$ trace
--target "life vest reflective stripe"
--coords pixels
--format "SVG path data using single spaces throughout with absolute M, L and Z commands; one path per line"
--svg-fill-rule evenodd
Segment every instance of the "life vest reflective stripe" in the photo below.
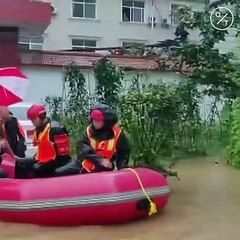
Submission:
M 114 138 L 100 142 L 95 140 L 91 135 L 90 128 L 92 126 L 88 126 L 87 131 L 87 135 L 90 142 L 91 147 L 96 151 L 97 155 L 110 161 L 111 161 L 113 157 L 116 152 L 116 148 L 120 134 L 121 134 L 121 129 L 119 125 L 117 124 L 115 125 L 114 125 L 112 129 L 114 133 Z M 82 163 L 83 168 L 87 171 L 90 172 L 94 170 L 95 169 L 95 165 L 89 160 L 85 159 Z
M 51 129 L 51 125 L 49 122 L 45 127 L 43 131 L 39 133 L 38 137 L 35 131 L 34 136 L 34 145 L 37 146 L 37 152 L 35 158 L 35 159 L 41 163 L 45 163 L 55 159 L 57 155 L 54 145 L 54 143 L 50 141 L 49 134 Z
M 39 144 L 37 142 L 37 138 L 36 129 L 33 134 L 32 141 L 33 146 L 35 147 Z
M 24 129 L 21 125 L 17 119 L 17 121 L 18 129 L 21 136 L 23 136 L 21 137 L 25 139 L 26 136 L 25 135 Z M 7 140 L 8 140 L 8 134 L 5 127 L 5 123 L 2 124 L 3 137 Z M 19 134 L 17 132 L 17 140 L 21 139 L 20 138 Z

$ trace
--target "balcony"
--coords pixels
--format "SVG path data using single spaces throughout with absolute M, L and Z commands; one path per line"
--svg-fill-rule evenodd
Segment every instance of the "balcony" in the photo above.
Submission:
M 22 0 L 0 0 L 0 27 L 18 27 L 20 32 L 22 31 L 35 32 L 36 34 L 43 33 L 50 23 L 52 14 L 51 4 L 40 1 Z

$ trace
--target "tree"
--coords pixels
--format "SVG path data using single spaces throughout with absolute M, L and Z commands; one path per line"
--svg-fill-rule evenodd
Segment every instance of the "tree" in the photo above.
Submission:
M 89 110 L 89 94 L 86 89 L 86 81 L 85 77 L 80 68 L 80 67 L 72 63 L 66 67 L 66 69 L 63 86 L 63 99 L 65 114 L 66 114 L 74 120 L 76 121 L 80 121 L 84 123 L 85 123 Z
M 200 84 L 206 86 L 205 93 L 218 98 L 225 97 L 223 98 L 234 99 L 239 96 L 240 86 L 238 81 L 233 77 L 237 71 L 235 64 L 233 63 L 234 55 L 231 53 L 224 54 L 220 53 L 218 49 L 214 48 L 216 44 L 221 41 L 225 41 L 228 34 L 228 30 L 220 31 L 214 28 L 213 27 L 210 22 L 210 16 L 212 11 L 217 7 L 226 5 L 234 10 L 235 16 L 233 27 L 239 28 L 240 24 L 240 21 L 238 13 L 240 8 L 239 0 L 220 0 L 208 5 L 209 6 L 202 11 L 192 11 L 192 9 L 188 7 L 184 7 L 180 8 L 177 14 L 180 21 L 187 29 L 200 30 L 201 44 L 186 44 L 181 48 L 177 49 L 175 52 L 175 56 L 179 58 L 181 63 L 185 63 L 194 70 L 190 76 L 190 80 L 197 84 Z

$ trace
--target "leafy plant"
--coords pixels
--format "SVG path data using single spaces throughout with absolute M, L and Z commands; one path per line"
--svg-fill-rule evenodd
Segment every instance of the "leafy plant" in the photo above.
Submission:
M 237 98 L 234 103 L 233 105 L 232 114 L 232 119 L 230 136 L 230 140 L 228 148 L 229 154 L 229 164 L 235 167 L 240 168 L 240 127 L 240 98 Z
M 53 120 L 59 121 L 61 119 L 62 111 L 62 98 L 60 97 L 55 97 L 47 96 L 45 99 L 45 101 L 48 106 L 48 110 L 50 115 Z
M 95 67 L 94 72 L 96 80 L 96 93 L 97 101 L 108 104 L 109 105 L 115 108 L 117 107 L 119 100 L 119 95 L 121 91 L 122 86 L 123 74 L 122 70 L 115 66 L 109 59 L 104 57 L 100 60 L 97 63 Z
M 160 82 L 156 85 L 145 86 L 140 84 L 135 77 L 134 83 L 129 92 L 122 96 L 120 103 L 121 123 L 127 133 L 131 143 L 132 148 L 131 155 L 134 165 L 144 165 L 158 167 L 163 169 L 167 166 L 165 160 L 169 158 L 173 160 L 179 156 L 180 152 L 191 152 L 196 151 L 194 146 L 195 146 L 198 139 L 195 132 L 197 127 L 196 123 L 199 118 L 199 106 L 192 95 L 195 94 L 194 89 L 187 89 L 183 82 L 179 85 L 170 85 Z M 183 92 L 184 86 L 188 91 Z M 190 90 L 193 94 L 188 96 Z

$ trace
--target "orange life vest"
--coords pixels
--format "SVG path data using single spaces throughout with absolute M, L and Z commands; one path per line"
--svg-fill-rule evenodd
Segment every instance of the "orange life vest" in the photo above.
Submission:
M 90 130 L 91 125 L 87 127 L 87 135 L 90 142 L 91 147 L 96 151 L 97 155 L 110 161 L 111 161 L 113 157 L 116 152 L 116 148 L 120 134 L 121 134 L 121 129 L 119 125 L 117 124 L 115 125 L 114 125 L 112 129 L 114 133 L 114 138 L 108 140 L 102 141 L 101 142 L 97 141 L 93 138 L 92 138 Z M 95 165 L 89 160 L 85 159 L 82 163 L 82 166 L 86 171 L 91 172 L 95 169 Z
M 25 133 L 23 128 L 17 119 L 17 123 L 19 131 L 22 137 L 25 139 Z M 3 136 L 5 140 L 8 140 L 8 134 L 5 127 L 5 123 L 2 123 L 2 126 Z M 17 133 L 17 139 L 18 141 L 20 137 Z
M 67 134 L 65 133 L 53 136 L 53 141 L 50 140 L 50 135 L 51 125 L 49 122 L 45 127 L 43 131 L 39 133 L 38 137 L 35 130 L 35 132 L 33 138 L 33 145 L 38 147 L 37 149 L 37 153 L 35 157 L 35 159 L 41 163 L 45 163 L 50 161 L 51 160 L 55 160 L 57 156 L 63 156 L 70 155 L 70 140 Z

